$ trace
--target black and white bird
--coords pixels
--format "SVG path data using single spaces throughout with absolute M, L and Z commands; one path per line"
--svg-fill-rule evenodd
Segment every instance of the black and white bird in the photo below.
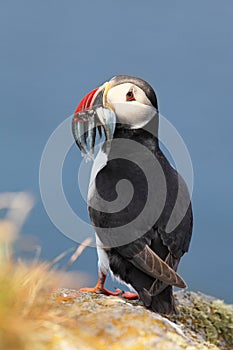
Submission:
M 163 314 L 169 314 L 175 311 L 174 299 L 172 290 L 173 286 L 185 288 L 186 284 L 176 271 L 181 258 L 188 250 L 192 233 L 193 218 L 189 192 L 183 179 L 168 161 L 159 146 L 158 129 L 159 115 L 156 94 L 150 85 L 144 80 L 134 77 L 122 75 L 113 78 L 108 82 L 86 95 L 79 104 L 74 114 L 72 128 L 75 140 L 82 153 L 88 157 L 94 155 L 97 132 L 105 134 L 105 139 L 94 161 L 90 182 L 88 197 L 88 207 L 90 218 L 96 233 L 99 275 L 97 285 L 93 288 L 85 288 L 81 290 L 114 295 L 120 295 L 120 290 L 111 292 L 104 288 L 104 282 L 109 271 L 116 277 L 128 285 L 132 292 L 121 293 L 122 296 L 131 299 L 139 297 L 146 307 Z

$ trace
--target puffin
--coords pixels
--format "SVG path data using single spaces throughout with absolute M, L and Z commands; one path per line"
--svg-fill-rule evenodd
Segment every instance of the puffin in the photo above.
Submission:
M 160 314 L 171 314 L 176 312 L 173 291 L 173 287 L 186 288 L 186 284 L 177 271 L 181 257 L 188 251 L 192 234 L 193 222 L 192 206 L 189 191 L 183 178 L 170 163 L 160 148 L 159 135 L 159 114 L 157 97 L 155 92 L 149 83 L 140 78 L 124 75 L 118 75 L 91 91 L 79 102 L 72 119 L 72 130 L 75 141 L 81 152 L 88 159 L 93 159 L 93 165 L 91 173 L 87 200 L 89 216 L 95 232 L 98 258 L 98 280 L 96 286 L 92 288 L 82 288 L 79 292 L 90 292 L 121 296 L 127 299 L 134 299 L 139 298 L 145 307 Z M 125 292 L 118 289 L 114 291 L 107 290 L 104 285 L 108 273 L 128 286 L 131 291 Z M 97 144 L 100 145 L 97 153 Z

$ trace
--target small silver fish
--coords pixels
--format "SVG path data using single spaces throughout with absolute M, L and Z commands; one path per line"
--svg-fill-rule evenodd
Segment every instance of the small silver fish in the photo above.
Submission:
M 110 109 L 101 107 L 95 109 L 83 111 L 75 115 L 74 115 L 72 123 L 72 131 L 77 145 L 86 159 L 94 159 L 94 150 L 96 138 L 97 127 L 101 140 L 102 136 L 102 129 L 103 127 L 107 143 L 112 140 L 115 128 L 116 118 L 115 113 Z
M 81 151 L 84 155 L 87 154 L 86 141 L 84 125 L 84 122 L 80 122 L 75 120 L 75 118 L 74 116 L 72 123 L 72 130 L 75 140 L 76 143 Z
M 115 129 L 116 120 L 116 116 L 113 110 L 111 109 L 106 108 L 102 107 L 98 107 L 96 110 L 99 120 L 104 129 L 106 135 L 106 139 L 107 141 L 111 141 L 112 140 Z

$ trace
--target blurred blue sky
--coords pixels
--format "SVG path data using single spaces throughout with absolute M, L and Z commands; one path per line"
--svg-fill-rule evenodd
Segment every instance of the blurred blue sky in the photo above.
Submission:
M 217 296 L 233 304 L 233 213 L 232 209 L 233 191 L 233 144 L 232 140 L 233 124 L 233 4 L 232 0 L 162 1 L 113 1 L 89 2 L 72 0 L 66 1 L 50 1 L 13 1 L 0 1 L 0 38 L 1 42 L 0 67 L 1 112 L 0 117 L 0 152 L 1 162 L 0 191 L 17 191 L 26 190 L 32 192 L 36 199 L 36 204 L 24 228 L 25 234 L 37 236 L 42 248 L 42 258 L 51 259 L 74 244 L 57 230 L 50 221 L 42 205 L 38 182 L 38 171 L 41 154 L 48 138 L 55 128 L 67 117 L 72 114 L 76 106 L 85 93 L 115 75 L 124 74 L 139 76 L 150 82 L 157 92 L 160 111 L 178 130 L 184 139 L 191 155 L 194 168 L 194 191 L 193 198 L 195 225 L 190 252 L 183 259 L 179 270 L 192 290 L 198 290 Z M 74 210 L 87 219 L 86 205 L 77 193 L 77 167 L 82 158 L 74 145 L 65 162 L 63 176 L 65 193 Z M 96 251 L 92 248 L 88 248 L 73 268 L 90 273 L 94 284 L 96 270 Z

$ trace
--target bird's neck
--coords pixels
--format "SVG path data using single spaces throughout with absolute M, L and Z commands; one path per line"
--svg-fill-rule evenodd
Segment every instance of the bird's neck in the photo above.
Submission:
M 124 125 L 120 124 L 116 124 L 113 140 L 120 139 L 125 139 L 132 140 L 141 144 L 146 147 L 153 152 L 154 152 L 159 148 L 158 137 L 158 122 L 156 118 L 153 118 L 151 121 L 142 128 L 136 129 L 130 128 Z M 114 141 L 112 146 L 113 148 L 114 146 Z

